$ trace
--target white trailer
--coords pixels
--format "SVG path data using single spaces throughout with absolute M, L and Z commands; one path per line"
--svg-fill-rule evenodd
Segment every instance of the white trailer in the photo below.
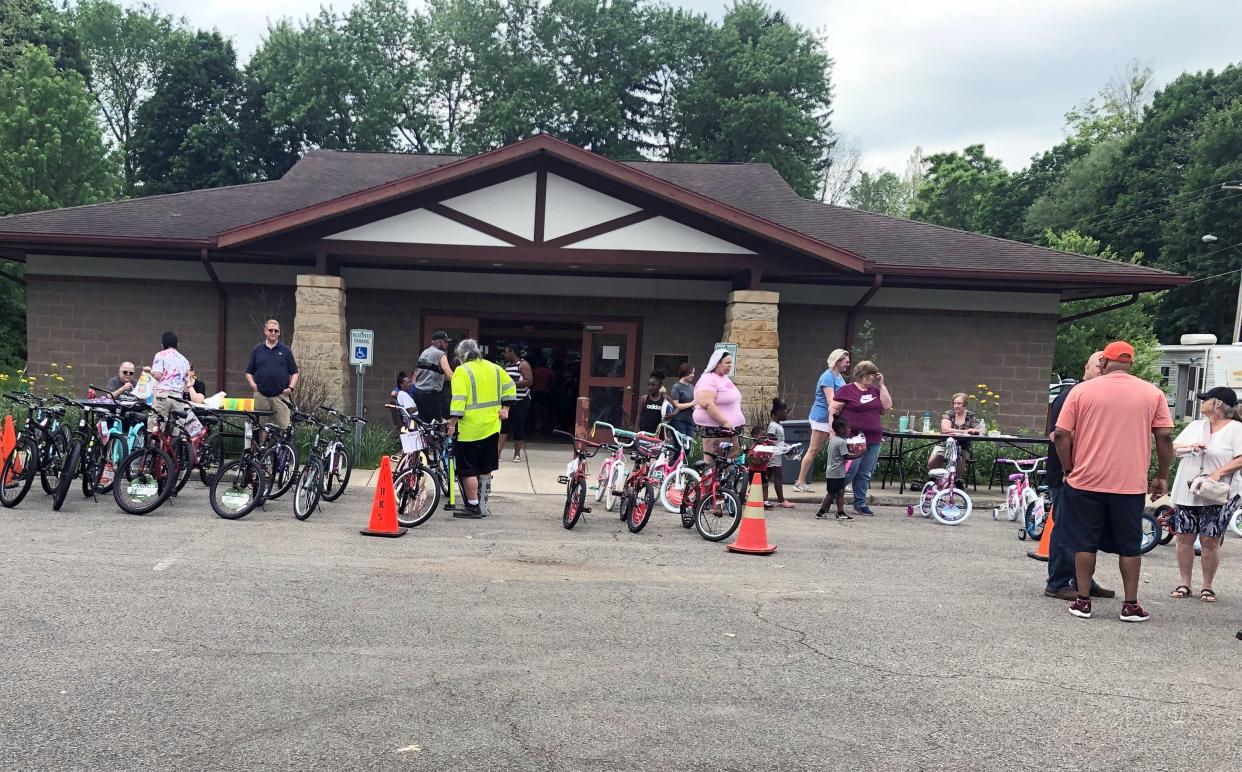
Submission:
M 1184 335 L 1178 345 L 1162 345 L 1158 347 L 1161 355 L 1158 365 L 1161 377 L 1160 384 L 1168 396 L 1170 409 L 1175 420 L 1199 418 L 1199 404 L 1196 394 L 1218 386 L 1230 387 L 1242 398 L 1242 344 L 1224 345 L 1217 344 L 1215 335 Z

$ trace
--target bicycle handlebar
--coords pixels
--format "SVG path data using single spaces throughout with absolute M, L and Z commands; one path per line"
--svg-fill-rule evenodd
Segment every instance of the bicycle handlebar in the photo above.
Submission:
M 1046 462 L 1047 457 L 1040 457 L 1031 459 L 1010 459 L 1006 458 L 996 459 L 1001 463 L 1011 464 L 1016 467 L 1019 471 L 1028 474 L 1037 470 L 1040 464 Z M 1029 466 L 1029 468 L 1023 467 L 1024 464 Z

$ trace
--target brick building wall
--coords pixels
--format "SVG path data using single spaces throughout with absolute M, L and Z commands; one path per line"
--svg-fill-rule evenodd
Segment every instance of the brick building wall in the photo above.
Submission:
M 888 419 L 895 425 L 897 414 L 920 415 L 928 409 L 937 417 L 948 407 L 953 392 L 974 393 L 979 382 L 1002 394 L 999 422 L 1002 430 L 1042 430 L 1046 422 L 1048 386 L 1056 334 L 1056 317 L 1044 315 L 957 311 L 906 311 L 894 309 L 866 309 L 859 319 L 859 326 L 870 319 L 874 330 L 874 360 L 884 373 L 894 400 L 894 410 Z M 818 377 L 824 369 L 826 357 L 844 338 L 846 308 L 826 306 L 782 305 L 780 314 L 782 386 L 794 404 L 792 418 L 806 418 Z
M 214 287 L 205 283 L 38 276 L 27 276 L 28 372 L 41 378 L 54 361 L 63 373 L 71 363 L 75 388 L 83 394 L 88 383 L 101 385 L 114 375 L 121 360 L 132 360 L 138 368 L 148 365 L 160 348 L 161 334 L 170 330 L 179 336 L 179 350 L 193 363 L 211 393 L 219 389 L 220 380 L 216 371 L 217 297 Z M 249 395 L 243 373 L 252 347 L 261 340 L 260 324 L 271 315 L 280 320 L 286 341 L 293 333 L 293 287 L 234 285 L 229 287 L 227 351 L 227 390 L 232 394 Z

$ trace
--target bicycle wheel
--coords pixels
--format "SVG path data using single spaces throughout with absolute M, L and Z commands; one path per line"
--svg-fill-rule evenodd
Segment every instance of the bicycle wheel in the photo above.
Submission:
M 264 498 L 276 499 L 288 492 L 297 476 L 297 460 L 296 453 L 290 445 L 282 442 L 267 448 L 260 458 L 260 463 L 263 468 L 265 480 L 269 487 Z
M 235 520 L 244 517 L 263 501 L 263 493 L 266 483 L 261 465 L 253 457 L 245 457 L 221 464 L 210 484 L 209 498 L 213 511 L 223 519 Z
M 178 431 L 173 440 L 173 457 L 176 464 L 175 483 L 174 492 L 179 493 L 188 482 L 196 463 L 195 454 L 192 442 L 184 432 Z
M 21 437 L 0 466 L 0 504 L 7 508 L 11 508 L 20 504 L 32 486 L 34 477 L 38 471 L 38 447 L 34 440 L 28 437 Z
M 310 517 L 319 502 L 322 489 L 322 471 L 321 460 L 312 457 L 301 472 L 294 496 L 294 515 L 299 520 L 304 521 Z
M 937 484 L 934 480 L 928 480 L 924 485 L 921 491 L 917 506 L 917 511 L 923 517 L 928 519 L 931 515 L 931 501 L 939 491 Z
M 571 478 L 566 488 L 566 497 L 562 517 L 562 524 L 565 529 L 572 529 L 578 522 L 583 511 L 586 498 L 586 478 Z
M 681 503 L 688 489 L 697 485 L 700 479 L 699 473 L 690 467 L 682 466 L 667 475 L 661 483 L 659 495 L 662 506 L 670 513 L 681 513 Z
M 732 490 L 721 488 L 714 497 L 708 494 L 698 503 L 695 513 L 695 526 L 701 537 L 712 542 L 718 542 L 730 537 L 740 524 L 741 510 L 736 496 Z
M 1160 545 L 1166 545 L 1172 541 L 1175 534 L 1172 525 L 1172 519 L 1173 507 L 1166 504 L 1157 508 L 1153 514 L 1157 521 L 1161 526 L 1161 534 L 1159 540 Z M 1167 527 L 1163 523 L 1170 523 Z
M 1037 541 L 1041 539 L 1046 525 L 1046 513 L 1039 505 L 1038 500 L 1029 503 L 1024 513 L 1024 532 L 1027 537 Z
M 631 533 L 640 533 L 650 520 L 655 507 L 656 497 L 654 486 L 648 481 L 644 481 L 635 492 L 627 515 L 626 524 Z
M 937 522 L 947 525 L 959 525 L 968 519 L 973 509 L 973 502 L 966 492 L 955 486 L 954 487 L 942 490 L 933 497 L 930 507 L 932 516 Z
M 155 510 L 171 495 L 174 483 L 174 463 L 164 450 L 154 447 L 141 447 L 131 453 L 120 463 L 114 480 L 113 493 L 117 505 L 128 514 L 145 515 Z
M 607 486 L 610 482 L 612 465 L 610 460 L 606 460 L 601 466 L 597 478 L 595 490 L 595 502 L 602 502 L 604 498 Z
M 700 485 L 696 484 L 685 490 L 682 502 L 679 509 L 680 518 L 683 528 L 689 529 L 694 526 L 696 509 L 698 504 L 700 492 Z
M 96 438 L 91 438 L 85 446 L 81 466 L 81 473 L 80 477 L 83 496 L 91 497 L 99 493 L 99 480 L 106 460 L 104 444 Z
M 432 516 L 438 505 L 440 497 L 440 491 L 436 480 L 429 470 L 421 465 L 416 465 L 398 475 L 393 484 L 397 511 L 397 521 L 403 527 L 416 527 L 424 523 Z
M 1142 516 L 1142 534 L 1140 546 L 1140 554 L 1145 554 L 1151 551 L 1159 542 L 1162 531 L 1162 527 L 1157 519 L 1150 513 L 1144 512 Z
M 59 476 L 52 497 L 52 506 L 54 511 L 59 511 L 62 507 L 70 487 L 80 468 L 83 449 L 81 440 L 75 439 L 71 445 L 65 463 Z
M 621 499 L 619 492 L 623 488 L 627 475 L 626 464 L 623 462 L 613 464 L 611 476 L 605 495 L 604 505 L 606 510 L 610 512 L 620 503 Z
M 352 468 L 352 460 L 344 445 L 337 442 L 334 446 L 325 470 L 322 487 L 322 500 L 330 502 L 337 500 L 344 492 L 348 484 Z
M 1242 537 L 1242 507 L 1235 509 L 1235 513 L 1231 519 L 1229 526 L 1230 528 L 1237 536 Z
M 56 488 L 68 449 L 69 443 L 61 432 L 54 432 L 44 440 L 41 450 L 39 468 L 41 484 L 46 494 L 52 495 Z
M 203 443 L 198 452 L 197 463 L 200 480 L 204 486 L 210 486 L 212 480 L 215 476 L 224 458 L 224 437 L 218 433 L 212 433 Z

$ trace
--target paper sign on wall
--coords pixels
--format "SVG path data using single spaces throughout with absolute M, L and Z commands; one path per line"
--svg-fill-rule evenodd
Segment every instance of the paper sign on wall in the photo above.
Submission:
M 620 358 L 620 346 L 616 345 L 605 345 L 601 347 L 602 349 L 601 358 L 604 360 L 616 360 Z
M 737 367 L 738 353 L 739 348 L 738 344 L 729 342 L 717 342 L 714 346 L 714 350 L 724 350 L 731 356 L 731 368 L 728 374 L 730 378 L 734 376 Z

